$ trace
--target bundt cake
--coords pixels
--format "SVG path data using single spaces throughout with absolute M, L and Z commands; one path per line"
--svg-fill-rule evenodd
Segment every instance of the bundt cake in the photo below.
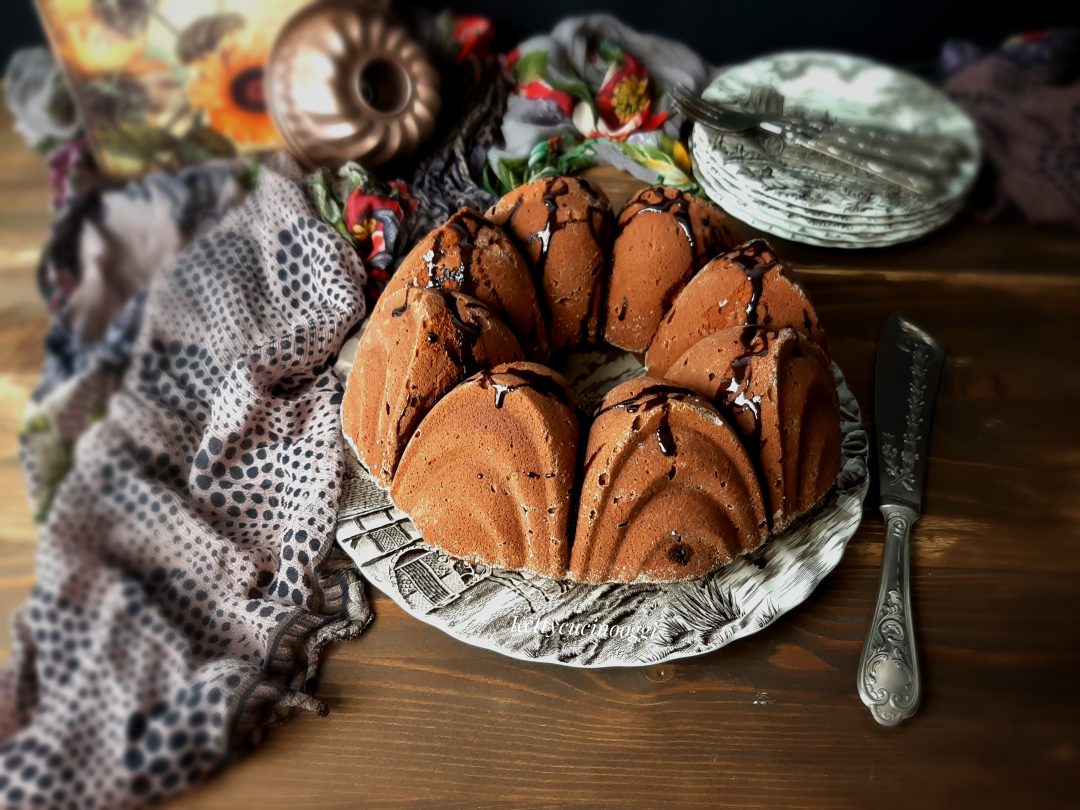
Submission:
M 676 296 L 697 270 L 718 252 L 736 244 L 723 212 L 707 200 L 673 188 L 653 187 L 642 190 L 629 200 L 618 218 L 617 234 L 613 246 L 604 335 L 605 340 L 615 347 L 634 352 L 645 352 L 663 316 Z
M 625 382 L 612 390 L 598 406 L 588 436 L 570 573 L 576 581 L 589 582 L 684 579 L 702 575 L 759 545 L 766 538 L 766 515 L 761 490 L 753 463 L 735 430 L 716 409 L 692 392 L 652 377 Z
M 513 334 L 479 301 L 452 291 L 407 286 L 381 298 L 361 338 L 347 384 L 343 413 L 343 429 L 353 442 L 362 461 L 381 485 L 389 486 L 400 457 L 415 429 L 438 401 L 473 371 L 522 358 L 522 352 Z
M 428 541 L 456 556 L 508 569 L 527 569 L 556 579 L 564 576 L 567 565 L 579 442 L 579 418 L 575 394 L 556 372 L 537 364 L 519 362 L 501 365 L 473 376 L 444 396 L 415 431 L 401 460 L 390 493 L 396 505 L 408 513 Z
M 469 209 L 461 209 L 418 242 L 402 261 L 383 292 L 385 296 L 407 286 L 427 287 L 461 292 L 481 301 L 514 330 L 527 356 L 536 361 L 546 361 L 548 354 L 547 332 L 535 286 L 531 281 L 529 269 L 517 248 L 502 229 Z
M 601 334 L 608 253 L 612 237 L 614 218 L 606 196 L 584 179 L 575 176 L 538 179 L 511 191 L 486 213 L 489 218 L 502 226 L 518 243 L 530 264 L 545 301 L 550 323 L 550 341 L 552 349 L 597 342 Z
M 803 290 L 791 280 L 767 243 L 759 239 L 745 243 L 712 259 L 677 295 L 659 325 L 646 354 L 646 365 L 651 373 L 663 376 L 669 366 L 700 339 L 718 330 L 746 324 L 774 329 L 789 327 L 800 330 L 824 347 L 825 335 L 812 305 Z
M 819 503 L 835 482 L 840 470 L 839 402 L 830 363 L 821 348 L 789 327 L 776 332 L 746 325 L 716 332 L 700 340 L 666 371 L 665 379 L 701 394 L 729 416 L 752 457 L 757 459 L 771 530 L 778 531 Z
M 425 237 L 403 261 L 371 315 L 345 388 L 342 422 L 362 461 L 429 542 L 452 555 L 486 565 L 585 582 L 675 581 L 701 576 L 756 547 L 822 502 L 836 481 L 841 463 L 839 409 L 824 332 L 808 299 L 762 240 L 734 247 L 722 212 L 710 203 L 675 189 L 653 187 L 633 196 L 621 213 L 613 245 L 613 217 L 604 195 L 580 178 L 539 179 L 506 195 L 483 216 L 463 209 Z M 589 415 L 560 374 L 534 362 L 553 350 L 586 346 L 601 338 L 621 349 L 646 352 L 647 377 L 616 385 Z

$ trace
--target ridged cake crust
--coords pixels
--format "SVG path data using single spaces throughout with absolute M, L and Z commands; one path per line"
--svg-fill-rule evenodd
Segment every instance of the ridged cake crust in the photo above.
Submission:
M 562 578 L 566 573 L 577 469 L 579 425 L 577 397 L 561 377 L 546 367 L 529 363 L 511 363 L 475 375 L 448 393 L 430 412 L 412 438 L 399 465 L 390 494 L 396 505 L 408 513 L 427 541 L 455 556 L 511 570 L 526 569 L 549 577 Z
M 445 223 L 429 233 L 404 258 L 382 294 L 390 294 L 406 286 L 426 287 L 456 291 L 469 295 L 484 303 L 513 330 L 526 354 L 531 360 L 544 361 L 548 355 L 547 329 L 542 316 L 538 295 L 525 260 L 513 242 L 502 228 L 469 209 L 460 209 Z
M 407 442 L 423 418 L 440 399 L 471 372 L 522 358 L 522 352 L 512 333 L 479 301 L 455 292 L 407 286 L 381 298 L 361 338 L 343 402 L 343 432 L 352 439 L 362 461 L 380 484 L 388 487 Z
M 829 360 L 818 346 L 789 327 L 776 332 L 751 327 L 737 327 L 714 333 L 698 342 L 667 370 L 666 380 L 693 390 L 715 403 L 720 411 L 729 415 L 756 465 L 766 498 L 771 531 L 781 531 L 797 517 L 813 509 L 831 489 L 839 473 L 841 456 L 838 398 Z
M 404 260 L 371 315 L 346 386 L 342 422 L 365 464 L 431 543 L 456 557 L 499 568 L 582 582 L 666 582 L 696 578 L 736 559 L 820 505 L 836 481 L 841 465 L 839 404 L 823 330 L 806 294 L 791 280 L 767 243 L 757 239 L 734 248 L 723 212 L 708 202 L 672 188 L 650 187 L 631 198 L 619 217 L 618 237 L 606 197 L 580 178 L 559 177 L 532 182 L 503 197 L 484 217 L 464 208 L 426 236 Z M 529 360 L 544 359 L 550 350 L 587 345 L 602 337 L 617 348 L 646 352 L 647 377 L 617 385 L 587 420 L 574 393 L 556 372 Z
M 607 258 L 613 233 L 614 217 L 606 196 L 581 177 L 542 178 L 511 191 L 486 213 L 489 218 L 503 227 L 515 240 L 525 254 L 543 297 L 549 318 L 549 338 L 552 349 L 597 342 L 601 333 L 606 282 Z
M 613 249 L 603 337 L 612 345 L 633 352 L 644 352 L 669 306 L 697 270 L 719 251 L 735 244 L 724 213 L 713 204 L 694 195 L 672 188 L 659 186 L 644 189 L 629 200 L 619 216 Z
M 586 447 L 575 541 L 571 556 L 571 578 L 583 582 L 675 581 L 698 577 L 758 546 L 766 538 L 766 513 L 755 468 L 735 430 L 721 414 L 699 395 L 659 379 L 647 378 L 625 382 L 609 392 L 597 409 Z
M 752 240 L 712 259 L 678 294 L 660 324 L 646 354 L 646 363 L 650 374 L 663 376 L 671 364 L 698 341 L 716 331 L 742 325 L 758 326 L 774 330 L 789 327 L 799 330 L 824 347 L 827 340 L 814 308 L 802 288 L 792 280 L 767 243 L 762 240 Z

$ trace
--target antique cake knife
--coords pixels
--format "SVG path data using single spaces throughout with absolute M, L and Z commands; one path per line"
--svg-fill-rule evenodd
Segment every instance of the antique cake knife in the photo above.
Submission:
M 921 698 L 920 676 L 913 632 L 909 582 L 911 530 L 919 515 L 932 412 L 944 356 L 942 348 L 926 332 L 899 314 L 892 314 L 884 327 L 877 352 L 875 410 L 878 452 L 880 507 L 886 523 L 881 580 L 875 610 L 858 669 L 858 688 L 861 699 L 881 725 L 895 726 L 915 713 Z

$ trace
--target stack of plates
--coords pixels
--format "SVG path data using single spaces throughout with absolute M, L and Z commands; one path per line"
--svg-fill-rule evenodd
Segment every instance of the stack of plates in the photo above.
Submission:
M 784 112 L 951 138 L 967 147 L 967 155 L 936 192 L 919 194 L 824 159 L 808 160 L 805 151 L 788 147 L 769 154 L 740 136 L 722 134 L 698 124 L 694 125 L 691 144 L 697 178 L 708 195 L 729 213 L 756 228 L 789 240 L 830 247 L 857 248 L 885 246 L 915 239 L 947 223 L 959 210 L 977 175 L 980 149 L 972 121 L 942 93 L 915 76 L 861 58 L 831 53 L 801 52 L 773 55 L 722 71 L 703 94 L 704 99 L 743 106 L 764 88 L 771 87 L 784 98 Z

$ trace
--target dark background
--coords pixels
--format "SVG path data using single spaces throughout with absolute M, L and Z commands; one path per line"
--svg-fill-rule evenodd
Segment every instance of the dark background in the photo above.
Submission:
M 792 48 L 830 48 L 863 54 L 896 64 L 917 67 L 934 59 L 946 38 L 964 38 L 992 47 L 1010 34 L 1042 27 L 1080 27 L 1080 0 L 1026 0 L 1005 4 L 997 0 L 975 3 L 944 0 L 764 0 L 733 2 L 689 2 L 685 0 L 631 0 L 624 2 L 596 0 L 463 0 L 449 5 L 460 11 L 485 14 L 495 21 L 500 49 L 508 49 L 529 34 L 548 31 L 559 17 L 591 11 L 610 11 L 637 28 L 683 40 L 713 63 L 724 64 L 771 51 Z M 32 0 L 4 0 L 0 28 L 0 63 L 5 63 L 14 47 L 44 41 Z M 397 0 L 396 6 L 445 7 L 445 2 L 409 3 Z

